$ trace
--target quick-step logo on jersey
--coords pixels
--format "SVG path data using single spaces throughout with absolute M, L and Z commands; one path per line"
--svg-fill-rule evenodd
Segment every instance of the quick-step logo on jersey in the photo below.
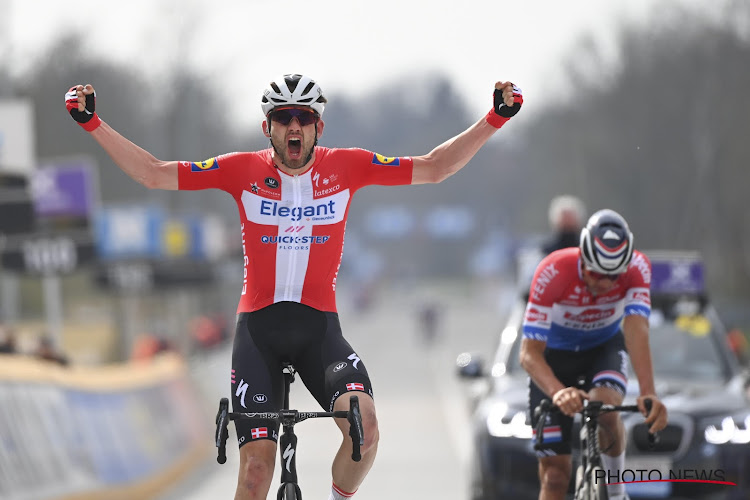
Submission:
M 216 158 L 211 158 L 202 162 L 191 162 L 191 172 L 198 172 L 216 170 L 220 167 Z
M 373 156 L 372 163 L 376 165 L 391 166 L 400 166 L 400 161 L 398 157 L 386 157 L 382 155 L 375 153 Z

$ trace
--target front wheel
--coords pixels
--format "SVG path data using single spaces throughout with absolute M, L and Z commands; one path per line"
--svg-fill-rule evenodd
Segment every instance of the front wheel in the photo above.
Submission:
M 590 498 L 593 500 L 609 500 L 607 485 L 604 480 L 597 481 L 597 478 L 601 478 L 608 477 L 603 473 L 604 471 L 599 467 L 593 467 L 589 475 Z
M 576 475 L 574 495 L 575 500 L 583 500 L 589 492 L 585 490 L 586 485 L 584 483 L 584 469 L 583 465 L 579 465 L 576 470 Z
M 286 483 L 278 490 L 277 500 L 302 500 L 300 488 L 296 484 L 292 483 Z

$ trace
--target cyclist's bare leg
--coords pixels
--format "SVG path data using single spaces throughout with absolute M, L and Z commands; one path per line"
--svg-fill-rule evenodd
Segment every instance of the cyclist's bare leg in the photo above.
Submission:
M 349 422 L 344 419 L 335 419 L 342 433 L 343 441 L 332 464 L 332 474 L 333 482 L 340 488 L 348 492 L 355 492 L 363 481 L 372 466 L 376 455 L 379 438 L 378 424 L 373 399 L 367 394 L 363 392 L 357 392 L 362 418 L 364 434 L 364 443 L 361 447 L 361 461 L 355 462 L 351 459 L 352 451 L 352 444 L 349 435 Z M 347 392 L 338 397 L 334 404 L 334 411 L 349 410 L 349 399 L 353 392 Z
M 564 500 L 566 496 L 571 476 L 572 466 L 572 462 L 571 455 L 556 455 L 558 456 L 541 457 L 539 460 L 539 470 L 540 487 L 539 500 Z
M 235 500 L 266 500 L 274 472 L 277 444 L 273 440 L 263 439 L 250 442 L 240 448 L 240 465 Z
M 600 449 L 605 450 L 605 454 L 614 457 L 620 455 L 624 450 L 624 426 L 618 412 L 604 413 L 599 418 L 599 431 Z M 621 405 L 623 400 L 623 396 L 615 390 L 607 387 L 597 387 L 592 389 L 589 393 L 592 400 L 602 401 L 606 404 Z

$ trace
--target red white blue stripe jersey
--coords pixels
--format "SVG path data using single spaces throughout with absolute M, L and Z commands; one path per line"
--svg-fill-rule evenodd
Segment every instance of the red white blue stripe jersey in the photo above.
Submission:
M 537 267 L 530 289 L 530 293 L 522 328 L 524 338 L 545 341 L 548 348 L 575 351 L 588 350 L 606 341 L 619 331 L 622 319 L 627 315 L 640 315 L 646 317 L 650 316 L 650 298 L 651 264 L 647 257 L 638 251 L 634 251 L 632 259 L 626 271 L 616 280 L 613 288 L 605 294 L 594 296 L 588 290 L 582 278 L 580 250 L 576 248 L 567 248 L 550 253 Z
M 228 192 L 236 201 L 240 214 L 243 249 L 243 285 L 237 312 L 251 312 L 281 301 L 298 302 L 322 311 L 336 312 L 335 293 L 336 279 L 342 256 L 346 221 L 351 197 L 359 189 L 367 185 L 402 185 L 411 183 L 413 163 L 409 157 L 386 157 L 361 149 L 336 149 L 316 147 L 314 164 L 306 171 L 298 175 L 288 175 L 274 166 L 271 149 L 255 152 L 232 153 L 200 162 L 179 162 L 179 190 L 216 188 Z

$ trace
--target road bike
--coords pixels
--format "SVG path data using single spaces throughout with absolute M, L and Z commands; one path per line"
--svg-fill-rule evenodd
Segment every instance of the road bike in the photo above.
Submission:
M 283 431 L 279 438 L 279 448 L 283 450 L 280 456 L 281 464 L 281 483 L 277 495 L 277 500 L 303 500 L 297 477 L 296 462 L 297 437 L 294 432 L 294 424 L 312 418 L 330 417 L 335 418 L 346 418 L 350 425 L 349 435 L 353 444 L 352 460 L 358 463 L 361 459 L 360 449 L 364 442 L 364 434 L 358 397 L 354 394 L 350 398 L 350 409 L 346 411 L 318 412 L 301 412 L 297 410 L 289 409 L 289 401 L 290 387 L 295 378 L 296 371 L 291 363 L 283 363 L 282 368 L 284 375 L 284 398 L 283 407 L 277 412 L 263 412 L 259 413 L 241 412 L 229 412 L 229 403 L 228 398 L 221 398 L 216 419 L 216 427 L 215 442 L 218 449 L 217 460 L 219 464 L 224 464 L 226 460 L 226 442 L 228 438 L 228 422 L 232 420 L 261 418 L 275 420 L 282 426 Z
M 613 412 L 640 412 L 638 405 L 616 405 L 606 404 L 600 401 L 585 401 L 583 409 L 579 412 L 582 417 L 580 432 L 580 463 L 576 471 L 576 476 L 574 500 L 609 500 L 607 488 L 607 471 L 602 467 L 601 455 L 602 451 L 599 445 L 598 426 L 598 417 L 604 413 Z M 534 415 L 537 420 L 534 449 L 538 451 L 542 448 L 544 426 L 548 415 L 560 411 L 558 407 L 552 404 L 550 400 L 544 399 L 534 410 Z M 649 447 L 653 449 L 658 440 L 658 434 L 648 433 Z M 651 410 L 653 402 L 649 399 L 645 399 L 644 404 L 648 414 Z

